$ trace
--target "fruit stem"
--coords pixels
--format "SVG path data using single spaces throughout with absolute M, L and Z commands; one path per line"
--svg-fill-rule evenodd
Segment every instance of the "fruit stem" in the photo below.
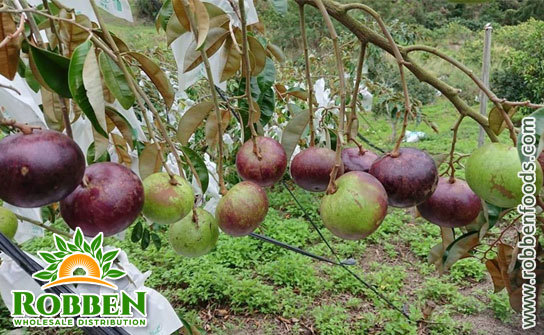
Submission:
M 457 140 L 457 136 L 459 127 L 465 115 L 461 115 L 456 122 L 452 128 L 453 134 L 452 143 L 449 158 L 449 166 L 450 174 L 449 183 L 451 184 L 455 182 L 455 172 L 454 157 L 455 147 Z
M 402 85 L 405 103 L 405 110 L 402 130 L 394 148 L 391 157 L 398 157 L 400 146 L 405 135 L 408 121 L 408 116 L 412 114 L 411 105 L 408 88 L 404 72 L 404 65 L 408 63 L 403 58 L 398 47 L 379 14 L 371 8 L 366 5 L 358 3 L 353 3 L 344 6 L 344 10 L 359 9 L 364 11 L 373 17 L 377 22 L 380 28 L 390 44 L 399 68 L 399 72 Z M 397 114 L 397 119 L 400 115 L 400 110 Z
M 41 129 L 41 127 L 37 126 L 30 126 L 30 125 L 17 122 L 15 120 L 11 120 L 3 119 L 0 114 L 0 125 L 9 126 L 20 130 L 23 134 L 27 135 L 32 134 L 34 129 Z
M 348 134 L 348 137 L 350 137 L 348 140 L 351 141 L 358 147 L 360 155 L 364 155 L 365 154 L 367 150 L 365 149 L 364 148 L 358 141 L 353 138 L 352 139 Z
M 245 75 L 245 94 L 247 99 L 248 107 L 248 123 L 253 140 L 257 135 L 254 124 L 257 120 L 253 120 L 256 114 L 254 109 L 253 100 L 251 93 L 251 84 L 250 61 L 248 44 L 247 29 L 247 22 L 245 9 L 244 0 L 239 0 L 238 6 L 239 5 L 242 35 L 242 65 L 243 71 Z M 260 153 L 254 149 L 255 154 L 259 157 Z M 254 140 L 254 147 L 258 146 Z
M 193 223 L 195 223 L 197 227 L 199 222 L 197 213 L 196 208 L 197 210 L 196 206 L 194 209 L 193 207 L 192 214 L 192 219 Z
M 362 75 L 367 45 L 368 44 L 365 40 L 361 42 L 361 47 L 359 56 L 357 69 L 356 80 L 354 85 L 352 99 L 350 107 L 350 115 L 348 120 L 347 131 L 347 135 L 348 141 L 353 140 L 357 144 L 353 138 L 352 135 L 353 130 L 352 129 L 354 120 L 357 120 L 357 111 L 356 113 L 360 84 L 362 79 Z M 362 150 L 360 154 L 364 153 Z M 358 145 L 360 149 L 362 148 Z
M 200 54 L 205 68 L 210 91 L 211 91 L 212 100 L 215 108 L 216 118 L 218 126 L 217 128 L 218 140 L 218 165 L 217 163 L 220 189 L 221 192 L 226 191 L 223 169 L 223 138 L 222 113 L 219 104 L 215 87 L 213 75 L 208 57 L 205 51 L 205 46 L 203 45 L 200 49 Z M 190 24 L 194 36 L 195 42 L 198 40 L 198 19 L 194 14 L 187 0 L 183 0 L 182 3 Z M 199 178 L 197 174 L 195 178 Z
M 304 5 L 299 4 L 299 14 L 300 28 L 304 51 L 305 65 L 305 71 L 306 79 L 308 94 L 307 102 L 309 111 L 309 119 L 310 141 L 310 147 L 314 146 L 315 142 L 314 114 L 313 107 L 313 84 L 311 78 L 311 71 L 309 57 L 309 52 L 305 25 L 305 18 Z
M 345 113 L 346 103 L 345 101 L 346 97 L 346 90 L 344 66 L 342 60 L 342 54 L 338 44 L 338 36 L 326 8 L 321 0 L 315 0 L 315 3 L 319 9 L 323 17 L 333 43 L 339 80 L 340 109 L 339 109 L 337 134 L 336 151 L 335 165 L 331 171 L 329 184 L 327 188 L 327 195 L 336 192 L 336 183 L 335 183 L 338 171 L 342 163 L 341 157 L 341 153 L 344 142 Z

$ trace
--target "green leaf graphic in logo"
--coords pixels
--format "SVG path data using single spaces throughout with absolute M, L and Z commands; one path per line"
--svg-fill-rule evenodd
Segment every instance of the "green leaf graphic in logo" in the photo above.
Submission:
M 41 287 L 46 288 L 57 285 L 62 285 L 76 283 L 93 283 L 97 285 L 107 286 L 116 289 L 115 285 L 103 280 L 107 278 L 118 279 L 126 275 L 126 272 L 113 268 L 113 262 L 119 254 L 120 249 L 114 249 L 104 253 L 103 248 L 103 234 L 101 233 L 88 242 L 85 238 L 80 228 L 76 228 L 73 239 L 70 243 L 54 233 L 54 242 L 57 250 L 51 252 L 41 251 L 37 253 L 43 261 L 48 264 L 45 269 L 34 274 L 33 277 L 40 280 L 49 282 Z

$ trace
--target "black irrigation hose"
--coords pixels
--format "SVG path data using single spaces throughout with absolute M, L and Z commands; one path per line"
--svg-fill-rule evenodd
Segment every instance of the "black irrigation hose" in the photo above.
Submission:
M 25 272 L 31 276 L 36 272 L 43 270 L 43 267 L 26 254 L 9 240 L 4 234 L 0 233 L 0 251 L 3 252 L 16 262 Z M 86 334 L 93 335 L 128 335 L 130 334 L 121 328 L 113 327 L 80 327 Z M 62 294 L 72 294 L 76 293 L 64 286 L 59 286 L 47 289 L 45 291 L 59 296 Z M 34 279 L 40 286 L 44 284 L 41 280 Z
M 410 321 L 412 321 L 408 313 L 402 309 L 396 306 L 387 298 L 375 287 L 365 281 L 353 271 L 347 267 L 345 263 L 341 261 L 338 255 L 324 236 L 319 228 L 311 218 L 308 213 L 306 209 L 299 201 L 293 193 L 289 188 L 285 181 L 282 181 L 283 186 L 285 187 L 298 206 L 303 212 L 306 219 L 313 227 L 317 232 L 322 240 L 328 248 L 338 261 L 336 264 L 340 266 L 344 269 L 350 274 L 358 281 L 366 287 L 375 293 L 379 298 L 404 316 Z
M 360 139 L 376 150 L 383 154 L 383 153 L 387 152 L 385 150 L 379 147 L 378 147 L 365 137 L 362 134 L 358 133 L 357 135 L 359 139 Z

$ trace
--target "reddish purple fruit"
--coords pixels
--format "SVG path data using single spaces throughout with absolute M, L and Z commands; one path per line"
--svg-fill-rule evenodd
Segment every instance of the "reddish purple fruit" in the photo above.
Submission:
M 457 179 L 452 183 L 449 182 L 449 178 L 440 178 L 436 189 L 432 196 L 424 202 L 417 206 L 422 217 L 435 224 L 443 227 L 454 228 L 466 226 L 475 220 L 482 208 L 481 201 L 464 180 Z
M 87 168 L 82 183 L 66 198 L 61 203 L 61 214 L 67 224 L 73 229 L 79 226 L 86 236 L 94 236 L 101 232 L 106 236 L 110 236 L 125 230 L 139 215 L 144 205 L 144 192 L 142 183 L 137 175 L 129 169 L 119 164 L 106 162 L 94 164 Z
M 371 165 L 380 157 L 372 151 L 367 150 L 362 153 L 357 147 L 343 149 L 342 154 L 342 159 L 344 166 L 344 174 L 352 171 L 356 171 L 369 172 Z
M 387 192 L 388 196 L 389 205 L 396 207 L 403 208 L 415 206 L 427 200 L 433 193 L 436 188 L 438 181 L 438 172 L 434 160 L 426 153 L 420 150 L 413 148 L 401 148 L 397 157 L 393 157 L 389 154 L 382 157 L 375 161 L 371 167 L 369 173 L 375 176 L 382 184 Z
M 220 200 L 216 209 L 216 216 L 217 222 L 222 231 L 231 236 L 244 236 L 249 234 L 255 230 L 262 222 L 265 218 L 268 211 L 268 200 L 265 191 L 258 185 L 252 182 L 246 181 L 237 184 L 228 191 Z
M 326 190 L 330 180 L 330 175 L 335 163 L 336 157 L 336 153 L 332 150 L 325 148 L 310 147 L 297 154 L 292 161 L 290 170 L 292 178 L 297 185 L 306 190 L 313 192 L 322 192 Z M 344 167 L 342 163 L 336 176 L 339 177 L 344 173 Z
M 0 141 L 0 198 L 9 203 L 19 207 L 30 208 L 39 207 L 62 200 L 73 191 L 82 180 L 85 169 L 85 159 L 81 150 L 75 142 L 65 135 L 56 131 L 44 130 L 36 130 L 27 135 L 20 133 L 9 136 Z
M 287 159 L 285 151 L 281 144 L 272 138 L 266 137 L 258 137 L 255 139 L 262 159 L 258 158 L 254 151 L 254 144 L 252 139 L 243 144 L 236 156 L 236 164 L 237 170 L 242 179 L 253 182 L 262 187 L 266 187 L 271 186 L 281 179 L 286 169 L 287 163 Z

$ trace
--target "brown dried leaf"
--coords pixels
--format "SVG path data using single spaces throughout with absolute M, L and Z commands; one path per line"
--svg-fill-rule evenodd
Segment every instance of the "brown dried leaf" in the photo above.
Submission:
M 218 51 L 225 40 L 230 33 L 225 29 L 219 27 L 210 29 L 207 40 L 208 42 L 205 47 L 206 54 L 209 58 Z M 185 56 L 184 63 L 184 72 L 187 72 L 197 67 L 203 60 L 201 56 L 201 52 L 197 48 L 196 43 L 192 41 Z
M 58 131 L 63 131 L 64 129 L 63 113 L 62 110 L 63 107 L 61 99 L 59 95 L 55 93 L 45 89 L 41 89 L 40 92 L 41 93 L 44 116 L 47 126 L 52 129 Z
M 67 56 L 71 56 L 76 47 L 86 41 L 89 36 L 88 32 L 80 27 L 65 21 L 59 21 L 59 35 L 61 40 L 66 47 L 65 54 Z M 73 20 L 80 25 L 86 27 L 90 29 L 93 28 L 91 22 L 87 16 L 81 14 L 77 15 L 62 8 L 59 13 L 59 17 L 66 19 Z
M 205 101 L 193 106 L 188 110 L 185 113 L 182 117 L 178 125 L 177 138 L 181 144 L 185 145 L 188 143 L 189 139 L 199 126 L 206 118 L 214 108 L 214 103 L 209 101 Z
M 228 52 L 227 59 L 224 67 L 222 73 L 220 82 L 222 82 L 229 79 L 235 75 L 239 70 L 241 65 L 242 55 L 238 51 L 238 50 L 234 44 L 234 41 L 229 37 L 226 41 L 225 48 Z
M 131 149 L 133 147 L 133 137 L 132 128 L 126 119 L 125 119 L 112 108 L 107 106 L 105 111 L 106 115 L 107 127 L 108 133 L 114 130 L 114 128 L 117 128 Z
M 123 165 L 124 165 L 129 168 L 131 167 L 132 160 L 128 152 L 127 145 L 127 143 L 123 137 L 117 134 L 111 134 L 112 140 L 115 147 L 116 152 L 118 156 L 118 162 Z
M 0 74 L 12 81 L 17 72 L 19 58 L 19 54 L 21 42 L 21 38 L 17 38 L 11 40 L 7 45 L 0 49 Z M 8 36 L 14 33 L 17 29 L 16 25 L 10 13 L 0 13 L 0 41 L 4 40 Z
M 139 170 L 141 179 L 145 179 L 148 176 L 154 173 L 161 171 L 162 163 L 160 153 L 155 143 L 145 143 L 145 146 L 140 155 L 139 160 Z
M 154 84 L 159 91 L 164 100 L 166 105 L 168 109 L 170 109 L 174 101 L 175 94 L 173 89 L 167 76 L 155 62 L 145 55 L 137 52 L 129 52 L 129 55 L 133 58 L 139 63 L 139 67 L 144 71 Z
M 249 48 L 254 57 L 254 63 L 251 69 L 251 75 L 256 76 L 261 73 L 264 68 L 266 63 L 266 59 L 267 55 L 265 50 L 261 43 L 253 36 L 248 36 L 248 42 Z
M 505 285 L 502 274 L 500 270 L 499 265 L 496 259 L 492 259 L 494 260 L 488 260 L 485 264 L 492 279 L 494 287 L 494 291 L 495 293 L 499 292 L 506 287 L 505 286 Z
M 210 113 L 206 122 L 205 130 L 206 140 L 209 147 L 214 148 L 216 147 L 219 139 L 218 134 L 218 124 L 217 120 L 216 113 Z M 221 110 L 222 128 L 223 132 L 225 131 L 230 121 L 230 112 L 227 110 Z

